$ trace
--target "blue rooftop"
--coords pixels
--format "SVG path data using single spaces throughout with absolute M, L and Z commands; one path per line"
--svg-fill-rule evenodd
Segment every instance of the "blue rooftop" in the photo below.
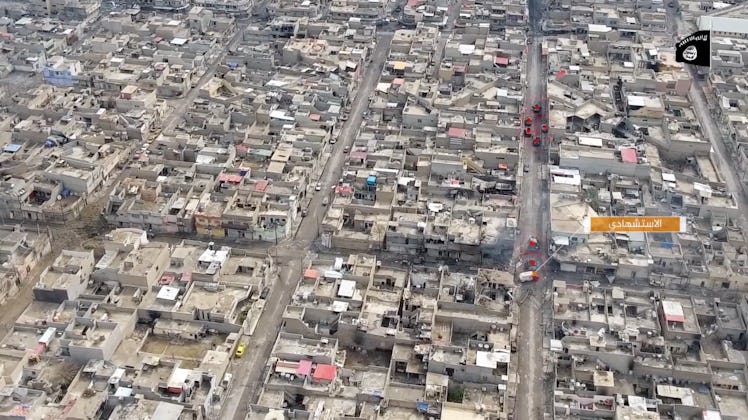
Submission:
M 19 151 L 22 147 L 22 145 L 16 144 L 7 144 L 3 149 L 4 152 L 13 153 L 15 153 Z

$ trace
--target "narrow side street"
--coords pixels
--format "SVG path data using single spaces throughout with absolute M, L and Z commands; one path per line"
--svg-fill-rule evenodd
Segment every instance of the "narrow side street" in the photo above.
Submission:
M 726 148 L 723 136 L 715 121 L 715 118 L 710 111 L 707 102 L 703 88 L 703 84 L 696 80 L 695 75 L 695 70 L 691 69 L 691 73 L 694 80 L 690 88 L 689 97 L 698 119 L 701 126 L 712 146 L 712 150 L 716 163 L 722 168 L 731 168 L 736 165 Z M 744 189 L 735 170 L 726 170 L 722 172 L 729 191 L 733 192 L 739 205 L 745 209 L 748 205 Z M 740 221 L 742 226 L 748 226 L 746 215 L 747 211 L 742 211 L 739 216 Z
M 171 134 L 181 121 L 182 117 L 192 104 L 200 92 L 200 88 L 213 78 L 218 67 L 227 55 L 229 50 L 234 48 L 242 38 L 244 30 L 238 29 L 226 45 L 220 52 L 213 55 L 211 62 L 207 67 L 204 73 L 189 92 L 182 98 L 178 102 L 167 117 L 162 122 L 162 131 L 167 134 Z M 236 26 L 242 26 L 241 21 Z
M 714 114 L 709 107 L 705 93 L 706 81 L 701 80 L 698 76 L 698 69 L 692 66 L 687 67 L 693 81 L 689 93 L 689 99 L 704 133 L 712 145 L 712 152 L 716 161 L 722 169 L 734 167 L 735 163 L 726 147 L 724 137 L 719 127 Z M 672 1 L 667 9 L 668 28 L 675 40 L 687 34 L 698 29 L 692 22 L 684 22 L 678 11 L 681 5 L 676 1 Z M 729 191 L 734 192 L 737 203 L 744 208 L 748 207 L 748 195 L 739 178 L 738 174 L 734 171 L 722 171 Z M 744 211 L 739 214 L 740 221 L 743 226 L 747 226 L 748 212 Z
M 454 26 L 459 16 L 459 13 L 462 6 L 462 0 L 451 0 L 447 17 L 446 27 L 440 31 L 440 33 L 433 59 L 434 63 L 438 63 L 442 60 L 445 46 L 452 34 Z M 440 67 L 435 65 L 432 76 L 436 77 L 436 76 Z
M 283 312 L 289 303 L 298 283 L 301 278 L 301 270 L 309 248 L 319 234 L 319 226 L 328 207 L 322 205 L 323 198 L 329 194 L 332 186 L 340 177 L 345 157 L 343 150 L 346 146 L 350 147 L 360 126 L 369 100 L 378 81 L 390 48 L 394 33 L 384 33 L 378 36 L 376 47 L 354 99 L 351 104 L 349 119 L 344 124 L 321 178 L 322 189 L 314 194 L 308 208 L 308 214 L 301 223 L 294 239 L 283 243 L 276 248 L 279 262 L 282 266 L 278 282 L 273 286 L 265 304 L 265 309 L 260 318 L 255 334 L 248 339 L 250 357 L 235 360 L 234 371 L 247 373 L 237 379 L 224 400 L 221 418 L 240 420 L 244 419 L 248 405 L 254 403 L 258 395 L 266 362 L 269 358 L 272 347 L 281 325 Z

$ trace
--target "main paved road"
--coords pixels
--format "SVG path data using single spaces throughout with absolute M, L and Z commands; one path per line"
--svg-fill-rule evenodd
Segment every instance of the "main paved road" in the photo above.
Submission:
M 547 223 L 548 195 L 542 179 L 547 153 L 546 148 L 532 147 L 532 138 L 537 136 L 547 142 L 540 129 L 540 125 L 547 122 L 547 113 L 546 86 L 547 74 L 545 62 L 542 56 L 542 41 L 541 22 L 542 0 L 529 0 L 529 26 L 528 37 L 532 40 L 527 49 L 526 82 L 525 103 L 522 120 L 527 116 L 533 117 L 533 134 L 531 138 L 520 137 L 524 143 L 521 148 L 520 165 L 528 168 L 526 173 L 519 167 L 517 172 L 522 178 L 520 184 L 520 212 L 519 216 L 520 236 L 515 244 L 514 259 L 518 271 L 524 270 L 523 264 L 530 258 L 526 250 L 530 236 L 538 237 L 541 248 L 540 254 L 533 257 L 543 261 L 548 245 L 546 231 Z M 518 382 L 514 418 L 531 420 L 542 419 L 544 411 L 542 319 L 542 293 L 545 279 L 539 283 L 522 285 L 523 290 L 520 294 L 528 297 L 517 299 L 519 305 L 518 346 Z M 536 103 L 540 103 L 543 108 L 540 115 L 534 114 L 531 107 Z
M 324 187 L 319 192 L 315 193 L 307 209 L 308 213 L 299 226 L 294 239 L 277 248 L 279 260 L 284 265 L 281 271 L 279 280 L 272 289 L 268 297 L 254 335 L 249 340 L 248 357 L 234 361 L 233 370 L 237 379 L 224 400 L 221 418 L 239 420 L 244 420 L 249 404 L 254 403 L 262 385 L 262 375 L 281 324 L 284 309 L 288 305 L 300 279 L 303 261 L 311 244 L 318 236 L 320 223 L 327 209 L 322 203 L 324 197 L 330 194 L 332 185 L 340 178 L 345 158 L 344 147 L 351 146 L 362 121 L 364 112 L 368 106 L 369 100 L 380 77 L 393 37 L 392 33 L 379 34 L 371 62 L 367 64 L 364 75 L 351 106 L 349 118 L 343 126 L 338 136 L 338 140 L 325 167 L 320 181 Z

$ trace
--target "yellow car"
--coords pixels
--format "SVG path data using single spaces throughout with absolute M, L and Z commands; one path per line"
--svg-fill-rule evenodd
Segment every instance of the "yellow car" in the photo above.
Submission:
M 236 357 L 239 358 L 243 356 L 245 352 L 246 348 L 246 344 L 242 343 L 240 343 L 237 348 L 235 354 Z

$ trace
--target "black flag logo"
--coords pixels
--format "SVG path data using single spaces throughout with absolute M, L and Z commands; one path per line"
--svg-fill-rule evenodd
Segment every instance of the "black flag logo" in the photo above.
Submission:
M 676 61 L 693 65 L 709 67 L 710 65 L 711 46 L 710 39 L 710 31 L 697 31 L 676 43 Z

